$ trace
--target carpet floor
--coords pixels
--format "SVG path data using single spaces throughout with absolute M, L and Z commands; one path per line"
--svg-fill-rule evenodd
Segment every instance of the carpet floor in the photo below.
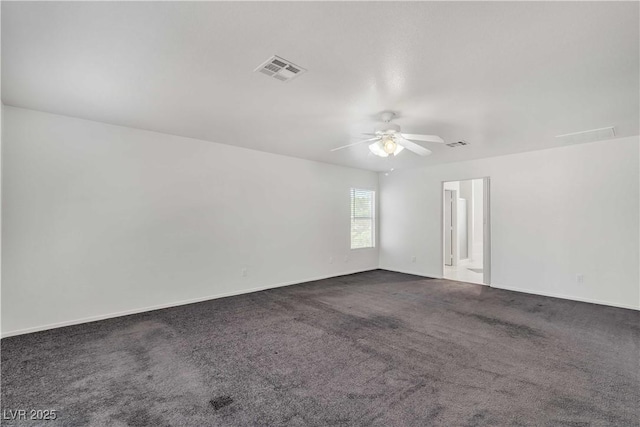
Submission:
M 494 289 L 379 270 L 3 339 L 1 356 L 3 425 L 80 426 L 436 426 L 640 426 L 640 312 Z M 19 410 L 57 410 L 55 421 L 7 420 Z

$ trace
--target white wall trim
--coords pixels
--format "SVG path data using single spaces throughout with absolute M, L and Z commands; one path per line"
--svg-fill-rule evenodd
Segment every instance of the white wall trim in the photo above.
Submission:
M 435 279 L 446 280 L 456 282 L 463 283 L 467 285 L 475 285 L 480 286 L 491 287 L 493 286 L 484 283 L 480 283 L 466 282 L 461 280 L 449 279 L 443 276 L 431 275 L 426 275 L 423 273 L 419 273 L 402 270 L 386 268 L 381 267 L 378 269 L 387 271 L 400 273 L 414 275 L 422 277 L 429 279 Z
M 444 279 L 444 277 L 436 275 L 427 275 L 424 273 L 417 272 L 406 270 L 397 269 L 393 268 L 379 267 L 378 269 L 387 271 L 412 275 L 423 277 L 429 279 Z
M 14 336 L 37 332 L 114 318 L 196 303 L 233 296 L 300 284 L 375 270 L 382 270 L 413 275 L 430 279 L 444 279 L 444 277 L 428 276 L 419 272 L 380 267 L 372 269 L 356 270 L 333 275 L 319 276 L 302 280 L 284 282 L 277 284 L 212 295 L 175 302 L 128 310 L 56 323 L 17 330 L 2 333 L 1 338 L 6 338 Z M 564 299 L 579 302 L 588 303 L 640 311 L 640 307 L 622 304 L 618 304 L 599 300 L 574 297 L 555 293 L 541 292 L 515 287 L 493 284 L 489 287 L 499 289 L 548 297 Z M 480 284 L 475 284 L 481 286 L 488 286 Z
M 640 307 L 629 305 L 612 303 L 610 302 L 593 299 L 576 297 L 559 294 L 544 292 L 545 293 L 526 289 L 495 284 L 490 285 L 466 282 L 461 283 L 470 284 L 511 291 L 547 297 L 557 298 L 579 302 L 595 304 L 633 310 L 640 311 Z M 414 272 L 410 271 L 381 267 L 378 269 L 394 272 L 419 276 L 431 279 L 439 279 L 450 280 L 443 277 L 432 276 L 428 276 L 423 273 Z
M 633 310 L 640 311 L 640 307 L 630 305 L 614 303 L 595 299 L 577 297 L 547 292 L 541 292 L 527 289 L 508 286 L 504 286 L 496 284 L 492 284 L 491 287 L 493 288 L 524 293 L 548 297 L 550 297 L 568 300 L 579 302 L 595 304 Z
M 5 332 L 0 336 L 3 338 L 70 326 L 98 321 L 119 317 L 185 305 L 217 299 L 282 287 L 300 284 L 364 272 L 377 270 L 377 267 L 372 269 L 356 270 L 336 274 L 320 276 L 301 280 L 289 281 L 276 284 L 235 291 L 212 295 L 174 302 L 139 308 L 78 319 L 28 328 Z

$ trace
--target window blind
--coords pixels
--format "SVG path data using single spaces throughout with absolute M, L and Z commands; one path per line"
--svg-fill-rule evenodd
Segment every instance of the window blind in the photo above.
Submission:
M 375 192 L 370 190 L 357 189 L 351 188 L 351 249 L 368 248 L 375 247 Z

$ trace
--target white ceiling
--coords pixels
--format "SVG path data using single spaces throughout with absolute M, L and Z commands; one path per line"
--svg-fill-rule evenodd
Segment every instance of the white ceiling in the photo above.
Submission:
M 455 161 L 560 146 L 554 135 L 615 125 L 618 137 L 639 134 L 639 2 L 405 2 L 323 2 L 319 3 L 265 2 L 2 2 L 2 99 L 4 104 L 190 137 L 364 169 L 383 170 Z M 434 153 L 424 159 L 405 150 L 397 158 L 381 159 L 370 155 L 366 145 L 332 153 L 329 149 L 362 139 L 361 132 L 372 132 L 376 114 L 384 110 L 398 111 L 403 132 L 441 135 L 448 143 L 464 139 L 472 145 L 455 149 L 426 143 Z M 310 70 L 286 84 L 252 71 L 274 53 Z

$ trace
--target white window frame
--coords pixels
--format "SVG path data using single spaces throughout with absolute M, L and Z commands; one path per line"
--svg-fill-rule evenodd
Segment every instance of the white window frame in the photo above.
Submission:
M 376 247 L 376 225 L 377 224 L 376 217 L 376 191 L 372 189 L 362 188 L 350 188 L 350 195 L 350 250 L 372 249 Z M 356 192 L 369 193 L 371 196 L 371 217 L 358 217 L 361 219 L 370 219 L 371 223 L 371 246 L 364 246 L 354 247 L 353 236 L 352 237 L 355 216 L 354 207 L 354 199 Z

